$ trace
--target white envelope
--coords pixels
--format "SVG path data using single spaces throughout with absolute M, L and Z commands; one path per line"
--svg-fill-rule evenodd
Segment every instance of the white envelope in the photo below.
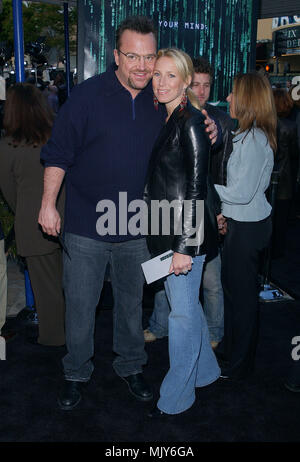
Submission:
M 173 255 L 174 251 L 170 250 L 141 264 L 147 284 L 149 284 L 166 276 L 170 274 L 169 271 L 172 260 Z

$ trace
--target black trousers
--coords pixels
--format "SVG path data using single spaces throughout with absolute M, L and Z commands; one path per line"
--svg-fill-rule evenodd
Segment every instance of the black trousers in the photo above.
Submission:
M 31 283 L 35 301 L 39 324 L 39 332 L 38 343 L 45 345 L 58 346 L 65 344 L 65 333 L 64 329 L 65 313 L 65 303 L 62 285 L 62 253 L 59 248 L 50 254 L 26 257 L 26 261 L 28 268 Z
M 287 199 L 288 200 L 282 199 L 277 199 L 276 201 L 273 220 L 272 250 L 272 256 L 276 258 L 284 255 L 286 247 L 287 226 L 288 222 L 288 218 L 290 210 L 291 200 Z
M 217 349 L 216 354 L 223 361 L 222 368 L 223 373 L 235 378 L 244 378 L 252 372 L 254 364 L 258 333 L 259 298 L 258 275 L 260 252 L 268 245 L 272 230 L 271 218 L 269 217 L 264 220 L 257 222 L 241 222 L 231 219 L 227 220 L 227 232 L 224 242 L 222 261 L 222 280 L 224 295 L 224 337 Z

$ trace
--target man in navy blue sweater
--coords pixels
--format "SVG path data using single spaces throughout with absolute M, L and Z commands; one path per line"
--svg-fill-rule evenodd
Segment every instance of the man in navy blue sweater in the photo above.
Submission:
M 70 98 L 62 107 L 57 117 L 51 138 L 42 150 L 41 157 L 45 164 L 44 192 L 39 222 L 46 233 L 55 236 L 61 231 L 61 219 L 56 209 L 56 199 L 64 177 L 66 181 L 66 198 L 64 232 L 68 254 L 64 253 L 64 285 L 66 301 L 66 344 L 68 352 L 63 361 L 65 380 L 57 402 L 63 410 L 73 409 L 81 399 L 82 383 L 90 380 L 93 369 L 95 311 L 100 297 L 107 264 L 110 263 L 110 274 L 114 299 L 114 328 L 113 349 L 116 355 L 113 365 L 115 372 L 126 381 L 132 394 L 141 401 L 152 400 L 152 391 L 142 376 L 142 368 L 147 362 L 142 325 L 142 301 L 144 280 L 140 264 L 149 258 L 145 239 L 141 234 L 132 236 L 126 227 L 131 214 L 124 218 L 124 209 L 119 204 L 119 192 L 126 194 L 128 203 L 136 199 L 142 199 L 146 171 L 153 144 L 166 118 L 164 107 L 154 108 L 151 79 L 156 57 L 156 32 L 152 22 L 144 17 L 133 17 L 123 21 L 116 33 L 115 66 L 75 87 Z M 97 204 L 104 200 L 113 205 L 116 221 L 115 225 L 107 224 L 107 234 L 99 231 L 99 219 L 106 210 Z

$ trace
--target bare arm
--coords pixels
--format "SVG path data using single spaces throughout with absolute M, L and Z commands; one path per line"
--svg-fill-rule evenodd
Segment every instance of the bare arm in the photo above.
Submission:
M 43 231 L 50 235 L 56 236 L 60 232 L 61 224 L 61 219 L 59 214 L 56 208 L 56 202 L 57 198 L 65 173 L 63 169 L 56 167 L 46 167 L 44 175 L 44 190 L 41 207 L 39 214 L 38 222 L 42 227 Z

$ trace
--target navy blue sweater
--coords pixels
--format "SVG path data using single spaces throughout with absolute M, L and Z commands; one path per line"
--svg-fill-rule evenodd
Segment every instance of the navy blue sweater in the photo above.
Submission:
M 130 235 L 118 235 L 118 223 L 115 236 L 100 236 L 96 230 L 96 223 L 101 213 L 96 211 L 97 202 L 104 199 L 112 200 L 116 205 L 116 216 L 118 217 L 119 192 L 127 192 L 128 202 L 142 198 L 147 167 L 153 144 L 164 122 L 166 115 L 164 106 L 160 105 L 157 111 L 154 107 L 151 81 L 133 100 L 130 93 L 120 83 L 115 74 L 115 69 L 113 66 L 103 74 L 90 78 L 74 88 L 68 101 L 62 106 L 55 122 L 51 138 L 42 149 L 41 158 L 47 166 L 55 166 L 66 170 L 66 188 L 65 231 L 95 239 L 116 242 L 132 239 Z

